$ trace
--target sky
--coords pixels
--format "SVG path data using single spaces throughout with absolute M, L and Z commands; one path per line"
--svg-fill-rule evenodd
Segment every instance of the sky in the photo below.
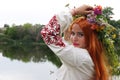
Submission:
M 112 16 L 114 20 L 116 20 L 120 19 L 119 12 L 120 14 L 120 8 L 117 7 L 120 5 L 118 0 L 0 0 L 0 27 L 3 27 L 5 23 L 6 24 L 10 25 L 14 24 L 18 25 L 22 24 L 21 25 L 26 23 L 30 23 L 34 25 L 35 24 L 47 24 L 51 17 L 55 14 L 55 13 L 68 9 L 64 6 L 69 3 L 71 9 L 75 6 L 77 7 L 82 5 L 85 4 L 93 6 L 96 4 L 96 5 L 100 5 L 104 7 L 111 7 L 115 10 L 113 10 L 114 15 Z

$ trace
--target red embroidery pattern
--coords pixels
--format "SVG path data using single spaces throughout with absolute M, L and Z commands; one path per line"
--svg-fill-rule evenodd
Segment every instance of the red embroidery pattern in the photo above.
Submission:
M 53 17 L 45 27 L 41 30 L 41 34 L 43 38 L 43 39 L 45 42 L 46 43 L 49 45 L 50 44 L 55 44 L 57 46 L 64 47 L 65 45 L 62 41 L 62 37 L 60 35 L 60 26 L 57 22 L 56 16 L 53 16 Z

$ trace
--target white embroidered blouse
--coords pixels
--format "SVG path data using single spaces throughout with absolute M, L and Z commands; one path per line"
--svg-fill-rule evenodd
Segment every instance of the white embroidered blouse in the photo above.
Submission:
M 62 65 L 59 69 L 57 73 L 57 79 L 55 80 L 92 80 L 92 79 L 94 76 L 95 71 L 94 68 L 94 64 L 87 50 L 86 49 L 78 48 L 74 47 L 74 46 L 69 44 L 63 39 L 61 35 L 65 30 L 66 29 L 67 29 L 72 21 L 72 14 L 71 16 L 70 12 L 61 12 L 61 13 L 54 15 L 47 25 L 42 29 L 41 34 L 43 38 L 43 39 L 45 42 L 49 47 L 60 59 L 62 63 Z

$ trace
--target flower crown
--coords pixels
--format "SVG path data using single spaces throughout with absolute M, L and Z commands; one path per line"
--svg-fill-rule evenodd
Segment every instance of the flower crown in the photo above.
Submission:
M 98 39 L 103 43 L 106 53 L 105 55 L 108 57 L 109 64 L 110 64 L 113 71 L 113 73 L 117 71 L 117 67 L 120 66 L 120 63 L 118 61 L 118 56 L 116 52 L 115 44 L 114 44 L 117 39 L 118 36 L 117 29 L 113 26 L 109 24 L 105 15 L 105 13 L 103 13 L 103 9 L 102 6 L 98 5 L 98 7 L 96 4 L 95 6 L 92 13 L 87 15 L 86 16 L 87 20 L 91 23 L 92 23 L 91 29 L 97 32 L 98 34 Z M 75 15 L 74 17 L 73 15 L 73 20 L 79 17 L 81 17 L 81 15 Z M 96 26 L 97 25 L 99 26 Z
M 105 18 L 105 14 L 103 14 L 103 11 L 102 6 L 98 5 L 99 6 L 95 6 L 92 13 L 87 15 L 87 20 L 91 23 L 92 23 L 91 29 L 96 31 L 98 33 L 98 37 L 99 39 L 103 44 L 106 52 L 106 56 L 108 57 L 109 64 L 110 64 L 114 74 L 114 71 L 116 74 L 117 68 L 118 67 L 120 63 L 118 61 L 118 56 L 116 52 L 115 43 L 116 40 L 118 36 L 117 31 L 117 29 L 113 26 L 109 24 L 106 17 Z M 99 26 L 94 26 L 97 25 Z M 114 60 L 111 60 L 112 59 Z
M 87 15 L 87 19 L 89 22 L 93 24 L 93 25 L 91 28 L 91 29 L 99 31 L 97 30 L 103 30 L 105 25 L 106 20 L 105 19 L 102 12 L 102 6 L 98 5 L 100 6 L 95 6 L 95 7 L 92 12 L 92 13 Z M 98 27 L 94 26 L 94 24 L 97 24 L 99 26 L 101 27 Z
M 108 58 L 109 64 L 110 64 L 114 74 L 114 71 L 116 74 L 117 68 L 118 67 L 120 63 L 118 61 L 118 56 L 116 52 L 115 44 L 115 40 L 116 41 L 118 36 L 117 31 L 117 29 L 113 26 L 108 23 L 106 18 L 104 14 L 103 15 L 103 11 L 102 6 L 98 5 L 100 6 L 95 6 L 95 8 L 94 8 L 92 13 L 87 15 L 87 20 L 91 23 L 93 24 L 91 28 L 93 30 L 97 31 L 99 40 L 103 43 L 106 53 L 106 55 Z M 93 26 L 97 24 L 99 26 Z M 114 60 L 111 60 L 112 59 Z

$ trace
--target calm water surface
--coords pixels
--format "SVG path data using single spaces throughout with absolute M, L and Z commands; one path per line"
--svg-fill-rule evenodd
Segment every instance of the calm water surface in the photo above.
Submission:
M 55 65 L 50 62 L 49 61 L 36 63 L 31 61 L 31 62 L 24 63 L 24 62 L 17 60 L 12 60 L 8 58 L 2 56 L 2 53 L 0 53 L 0 80 L 55 80 L 55 74 L 54 74 L 57 70 L 58 69 Z M 116 77 L 117 76 L 113 76 L 113 80 L 120 80 L 120 76 Z
M 16 46 L 1 46 L 0 49 L 0 80 L 55 80 L 55 74 L 53 74 L 57 71 L 58 67 L 60 67 L 61 64 L 59 60 L 48 47 L 41 45 L 43 46 L 25 46 L 27 47 L 19 46 L 20 47 Z M 120 80 L 120 76 L 113 76 L 113 80 Z
M 8 58 L 2 56 L 2 53 L 0 53 L 0 80 L 54 80 L 54 76 L 55 78 L 54 74 L 51 74 L 52 71 L 52 73 L 55 72 L 57 69 L 57 67 L 53 64 L 50 62 L 49 61 L 36 63 L 31 61 L 31 62 L 24 63 L 24 62 L 17 60 L 12 60 Z

